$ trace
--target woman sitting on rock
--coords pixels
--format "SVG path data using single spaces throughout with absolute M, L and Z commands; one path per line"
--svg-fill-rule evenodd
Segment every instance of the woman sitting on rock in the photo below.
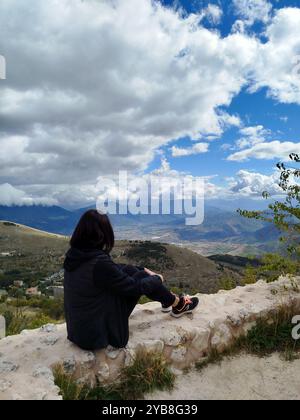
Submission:
M 110 345 L 117 348 L 126 347 L 129 337 L 128 319 L 142 295 L 146 295 L 150 299 L 162 303 L 162 312 L 170 312 L 172 316 L 178 318 L 193 311 L 198 305 L 197 297 L 177 296 L 169 291 L 164 285 L 163 276 L 145 268 L 117 264 L 112 261 L 110 254 L 114 246 L 114 232 L 107 215 L 100 214 L 97 210 L 89 210 L 81 218 L 74 232 L 70 242 L 71 247 L 66 256 L 64 264 L 65 274 L 64 284 L 65 312 L 69 340 L 86 350 L 94 350 L 104 348 Z

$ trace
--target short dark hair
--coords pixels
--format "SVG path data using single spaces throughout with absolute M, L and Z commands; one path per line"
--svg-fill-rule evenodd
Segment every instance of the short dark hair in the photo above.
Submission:
M 114 233 L 109 217 L 105 214 L 100 214 L 97 210 L 91 209 L 84 213 L 81 218 L 71 238 L 70 243 L 71 247 L 83 250 L 84 249 L 100 249 L 108 253 L 112 251 L 115 242 Z

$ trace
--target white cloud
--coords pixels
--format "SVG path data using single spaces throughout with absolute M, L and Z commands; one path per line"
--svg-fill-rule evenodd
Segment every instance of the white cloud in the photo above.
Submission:
M 237 174 L 234 180 L 231 181 L 229 187 L 229 192 L 235 195 L 237 194 L 243 196 L 250 197 L 261 196 L 264 191 L 268 191 L 271 195 L 277 195 L 282 193 L 282 191 L 278 184 L 279 182 L 279 173 L 277 172 L 269 176 L 259 173 L 242 170 L 237 173 Z
M 237 116 L 231 116 L 225 111 L 243 87 L 248 87 L 251 93 L 266 86 L 269 95 L 284 103 L 300 103 L 300 76 L 294 69 L 300 43 L 300 8 L 282 8 L 270 15 L 266 1 L 259 16 L 255 7 L 241 17 L 247 23 L 259 19 L 266 23 L 266 40 L 241 32 L 225 36 L 201 26 L 202 12 L 187 16 L 148 0 L 104 0 L 100 1 L 60 0 L 0 0 L 0 51 L 5 53 L 7 64 L 7 79 L 0 84 L 0 183 L 25 186 L 29 196 L 31 190 L 61 197 L 69 197 L 75 186 L 89 192 L 99 175 L 116 173 L 120 169 L 126 169 L 134 173 L 146 169 L 158 150 L 172 141 L 187 136 L 196 141 L 205 138 L 218 138 L 230 126 L 240 127 L 241 123 Z M 221 11 L 211 6 L 206 9 L 215 22 L 221 17 Z M 251 158 L 251 150 L 242 152 Z M 74 199 L 80 196 L 74 190 Z
M 207 143 L 198 143 L 193 146 L 189 148 L 181 148 L 174 146 L 171 149 L 173 158 L 174 157 L 180 157 L 194 155 L 206 153 L 209 151 L 209 144 Z
M 240 130 L 240 133 L 242 137 L 236 142 L 236 147 L 237 145 L 238 149 L 243 149 L 247 147 L 256 145 L 257 144 L 265 142 L 266 138 L 271 134 L 270 130 L 265 129 L 262 125 L 258 125 L 258 126 L 249 127 L 245 127 Z
M 285 161 L 289 161 L 289 154 L 294 153 L 300 154 L 300 143 L 274 141 L 267 143 L 261 143 L 257 144 L 252 147 L 235 153 L 229 156 L 228 159 L 230 161 L 237 161 L 242 162 L 251 159 L 261 159 L 265 160 L 280 159 Z
M 226 151 L 234 149 L 233 148 L 233 147 L 231 143 L 225 143 L 223 144 L 222 144 L 220 148 L 222 151 Z
M 29 196 L 23 191 L 14 187 L 7 183 L 0 185 L 0 205 L 5 206 L 20 206 L 24 205 L 28 206 L 35 205 L 53 205 L 57 204 L 57 201 L 48 197 L 35 197 Z
M 220 23 L 222 19 L 223 15 L 223 11 L 218 5 L 214 4 L 208 4 L 208 6 L 204 9 L 203 14 L 203 16 L 207 18 L 212 24 L 216 25 Z
M 0 145 L 7 148 L 12 138 L 22 137 L 20 148 L 9 146 L 9 158 L 0 166 L 0 182 L 36 184 L 36 178 L 41 184 L 66 183 L 92 182 L 101 174 L 112 173 L 120 169 L 135 171 L 144 170 L 154 157 L 156 150 L 174 140 L 187 136 L 196 141 L 204 135 L 220 136 L 227 127 L 238 122 L 236 118 L 218 110 L 228 105 L 246 82 L 242 69 L 251 63 L 256 49 L 256 40 L 237 35 L 222 39 L 220 35 L 199 25 L 202 13 L 186 16 L 148 0 L 110 0 L 96 1 L 64 0 L 32 1 L 16 0 L 1 0 L 0 5 L 0 51 L 5 50 L 8 67 L 8 78 L 0 87 Z M 207 10 L 215 18 L 221 12 L 210 6 Z
M 250 92 L 266 87 L 270 96 L 283 103 L 293 103 L 300 104 L 300 8 L 283 8 L 278 10 L 266 30 L 267 42 L 259 46 L 259 50 L 252 69 L 252 84 L 250 88 Z
M 247 25 L 253 25 L 256 21 L 260 21 L 266 24 L 269 20 L 273 6 L 269 1 L 265 0 L 233 0 L 233 4 L 236 14 L 243 19 L 243 23 Z
M 284 116 L 280 117 L 280 120 L 285 123 L 287 123 L 289 121 L 289 117 L 287 116 Z

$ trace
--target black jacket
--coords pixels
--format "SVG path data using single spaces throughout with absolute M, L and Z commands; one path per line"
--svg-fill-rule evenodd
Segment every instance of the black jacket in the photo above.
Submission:
M 104 348 L 110 344 L 114 347 L 121 348 L 126 346 L 129 338 L 128 319 L 131 312 L 140 296 L 151 292 L 161 284 L 161 279 L 157 276 L 149 276 L 143 270 L 143 275 L 131 277 L 118 265 L 113 262 L 109 255 L 99 250 L 79 250 L 72 247 L 67 253 L 64 265 L 65 273 L 64 283 L 65 297 L 65 313 L 69 340 L 86 350 L 94 350 Z

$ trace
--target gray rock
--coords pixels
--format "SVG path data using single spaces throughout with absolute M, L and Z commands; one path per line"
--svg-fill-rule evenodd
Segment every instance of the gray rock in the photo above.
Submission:
M 59 390 L 55 387 L 51 370 L 54 363 L 61 363 L 70 374 L 76 368 L 76 378 L 94 384 L 97 378 L 105 383 L 115 380 L 121 368 L 132 364 L 137 351 L 141 347 L 148 350 L 163 351 L 167 361 L 172 368 L 180 369 L 191 366 L 209 353 L 210 349 L 215 347 L 220 351 L 232 344 L 233 341 L 255 325 L 255 320 L 265 313 L 269 318 L 277 312 L 280 304 L 287 308 L 294 304 L 300 307 L 300 294 L 286 291 L 270 301 L 268 299 L 271 295 L 269 285 L 263 284 L 258 287 L 254 284 L 254 293 L 248 293 L 242 288 L 217 295 L 202 295 L 201 310 L 195 312 L 193 321 L 186 317 L 176 320 L 159 312 L 159 304 L 138 305 L 134 320 L 130 319 L 130 328 L 131 338 L 127 348 L 118 356 L 119 350 L 110 347 L 96 352 L 83 351 L 67 340 L 66 325 L 49 325 L 34 331 L 27 331 L 21 335 L 5 338 L 0 341 L 0 391 L 0 400 L 5 398 L 22 400 L 33 399 L 60 399 Z M 284 278 L 271 287 L 283 288 L 290 284 L 290 280 Z M 149 314 L 152 310 L 156 311 L 154 315 Z M 239 324 L 240 319 L 243 325 L 235 326 Z
M 59 339 L 59 337 L 54 335 L 52 335 L 50 336 L 42 337 L 40 340 L 41 344 L 44 344 L 48 346 L 54 346 L 57 342 Z
M 219 327 L 212 338 L 211 343 L 212 347 L 213 347 L 220 351 L 222 350 L 229 345 L 232 339 L 232 335 L 230 330 L 228 326 L 224 324 L 220 326 Z
M 175 363 L 177 362 L 179 363 L 184 361 L 186 356 L 187 350 L 187 348 L 185 347 L 179 347 L 175 349 L 174 349 L 171 354 L 171 360 L 175 362 Z
M 141 342 L 137 347 L 138 348 L 144 349 L 144 350 L 152 352 L 162 353 L 164 348 L 164 342 L 161 340 L 144 340 L 142 344 Z
M 30 335 L 32 334 L 32 331 L 30 330 L 24 330 L 19 334 L 23 336 Z
M 102 364 L 98 371 L 98 375 L 97 375 L 99 380 L 107 380 L 109 378 L 110 374 L 110 369 L 108 365 L 109 364 L 103 363 L 105 364 Z
M 2 380 L 0 380 L 0 392 L 3 392 L 12 387 L 12 382 L 8 381 L 4 379 Z
M 234 326 L 237 327 L 242 325 L 242 321 L 239 317 L 232 315 L 233 316 L 229 316 L 231 315 L 227 316 L 227 320 Z
M 34 371 L 33 373 L 33 377 L 37 378 L 38 377 L 44 377 L 50 380 L 53 379 L 53 375 L 52 370 L 44 366 L 37 366 Z
M 210 330 L 208 329 L 198 328 L 191 344 L 192 347 L 197 350 L 201 352 L 207 350 L 208 346 L 209 346 Z
M 130 366 L 133 362 L 136 355 L 136 354 L 135 350 L 130 348 L 126 348 L 125 351 L 125 357 L 124 366 L 126 367 Z
M 137 328 L 142 331 L 147 329 L 151 328 L 151 322 L 143 322 L 139 324 L 138 324 Z
M 68 373 L 74 373 L 74 372 L 76 368 L 76 361 L 74 355 L 73 357 L 67 358 L 66 357 L 63 361 L 63 367 L 65 372 Z
M 108 346 L 105 351 L 107 357 L 113 360 L 117 358 L 120 355 L 121 351 L 120 349 L 115 348 L 111 346 Z
M 87 364 L 95 362 L 95 355 L 94 353 L 89 351 L 85 351 L 84 354 L 84 356 L 82 360 L 83 363 L 87 363 Z
M 57 325 L 53 324 L 47 324 L 45 325 L 40 328 L 40 332 L 49 333 L 56 332 L 57 330 Z
M 164 343 L 169 346 L 177 346 L 181 343 L 182 339 L 182 336 L 176 331 L 169 331 L 164 335 L 163 339 Z
M 4 317 L 0 315 L 0 339 L 1 339 L 5 338 L 6 334 L 6 322 Z
M 0 361 L 0 373 L 8 373 L 16 371 L 16 370 L 20 367 L 12 362 L 3 360 L 4 361 Z

